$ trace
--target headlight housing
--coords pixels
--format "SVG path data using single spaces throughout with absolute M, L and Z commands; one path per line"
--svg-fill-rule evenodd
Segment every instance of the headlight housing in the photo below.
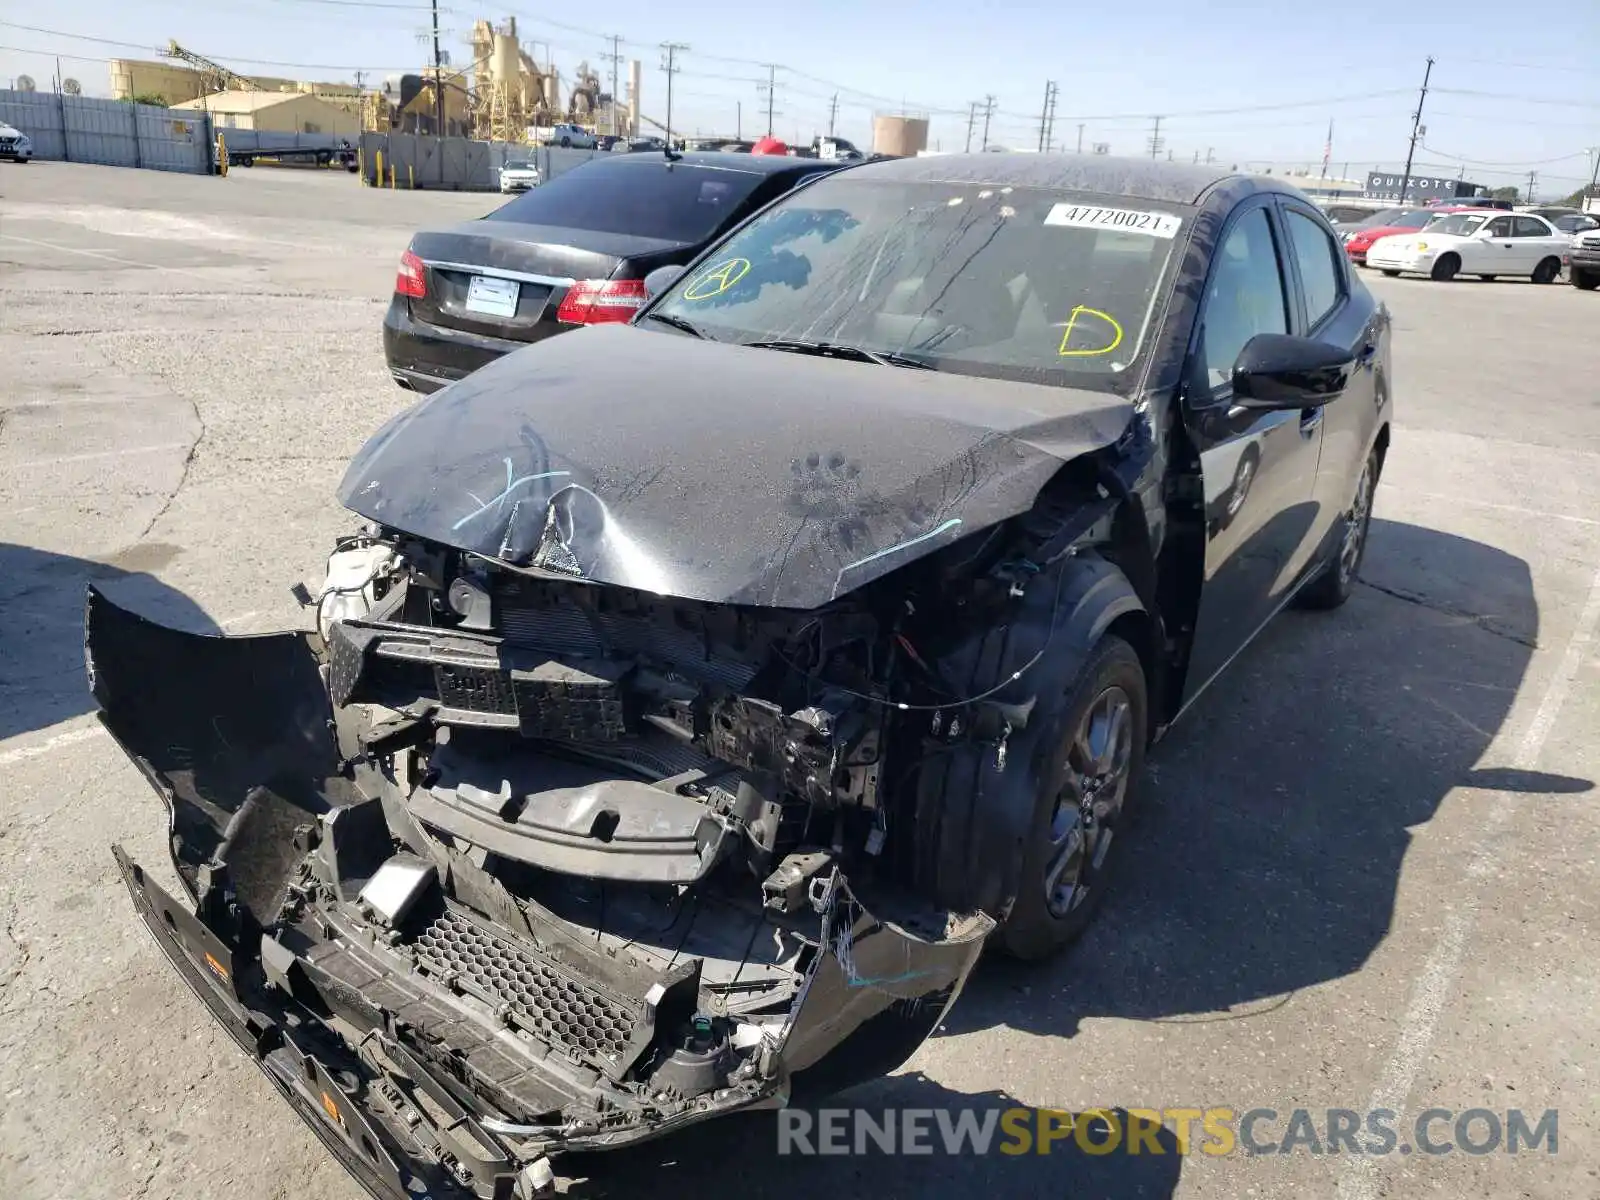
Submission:
M 1413 247 L 1418 252 L 1426 251 L 1428 248 L 1428 243 L 1418 240 Z

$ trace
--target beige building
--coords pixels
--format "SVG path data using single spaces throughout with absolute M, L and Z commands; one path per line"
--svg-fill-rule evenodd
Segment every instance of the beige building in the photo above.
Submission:
M 215 81 L 202 71 L 172 62 L 114 59 L 110 63 L 111 98 L 127 101 L 139 97 L 160 98 L 165 104 L 174 105 L 197 98 L 215 90 Z M 357 96 L 360 90 L 353 84 L 313 82 L 262 76 L 248 76 L 249 81 L 265 91 L 281 93 L 309 93 L 324 96 Z
M 329 134 L 354 138 L 361 131 L 359 101 L 353 96 L 349 101 L 298 93 L 226 91 L 182 102 L 172 107 L 210 112 L 216 128 L 223 130 L 233 128 L 262 131 Z

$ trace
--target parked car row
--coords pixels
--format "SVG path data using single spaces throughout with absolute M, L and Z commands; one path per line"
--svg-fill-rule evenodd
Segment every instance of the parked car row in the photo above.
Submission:
M 1381 210 L 1342 232 L 1345 254 L 1357 265 L 1375 268 L 1390 276 L 1419 272 L 1441 282 L 1469 274 L 1490 281 L 1503 277 L 1526 277 L 1537 283 L 1553 283 L 1568 263 L 1583 232 L 1600 228 L 1600 219 L 1564 209 L 1511 212 L 1474 203 L 1470 204 Z M 1578 287 L 1593 287 L 1588 269 L 1580 266 L 1571 281 Z

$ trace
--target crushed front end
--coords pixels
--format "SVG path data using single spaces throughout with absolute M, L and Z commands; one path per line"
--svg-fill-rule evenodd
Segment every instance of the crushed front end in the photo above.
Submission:
M 738 1109 L 774 1107 L 881 1075 L 905 1063 L 953 1004 L 995 921 L 931 904 L 914 884 L 915 825 L 897 820 L 896 764 L 968 744 L 956 729 L 896 719 L 885 682 L 899 666 L 914 677 L 956 632 L 889 623 L 871 593 L 807 612 L 710 604 L 541 576 L 376 528 L 340 543 L 317 598 L 317 633 L 228 638 L 184 634 L 146 621 L 90 591 L 85 656 L 104 724 L 168 802 L 173 858 L 186 900 L 176 900 L 118 848 L 117 861 L 142 916 L 174 966 L 363 1185 L 376 1196 L 534 1197 L 553 1186 L 552 1154 L 618 1147 Z

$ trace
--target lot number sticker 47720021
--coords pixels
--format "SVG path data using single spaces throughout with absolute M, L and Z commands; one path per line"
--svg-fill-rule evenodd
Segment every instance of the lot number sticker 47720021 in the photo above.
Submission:
M 1064 203 L 1053 205 L 1042 223 L 1049 226 L 1103 229 L 1170 239 L 1175 237 L 1182 223 L 1182 218 L 1167 213 Z

